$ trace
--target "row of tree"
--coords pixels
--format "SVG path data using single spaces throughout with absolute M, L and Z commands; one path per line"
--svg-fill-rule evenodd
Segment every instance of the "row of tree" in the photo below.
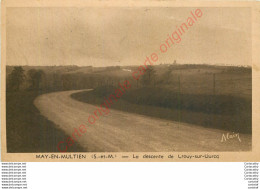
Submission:
M 31 90 L 36 91 L 53 91 L 68 90 L 89 88 L 93 88 L 98 86 L 111 85 L 117 86 L 119 82 L 130 78 L 120 78 L 113 75 L 109 76 L 104 76 L 99 73 L 74 73 L 50 72 L 45 72 L 41 69 L 31 69 L 26 71 L 20 66 L 15 66 L 7 77 L 7 91 Z M 147 86 L 156 84 L 156 73 L 155 69 L 151 66 L 149 66 L 144 73 L 137 83 L 137 87 Z M 171 71 L 167 71 L 166 75 L 163 77 L 167 77 L 167 81 L 170 77 Z
M 18 67 L 13 67 L 13 69 L 7 77 L 7 81 L 6 85 L 7 87 L 7 91 L 31 90 L 36 91 L 57 91 L 61 90 L 82 89 L 92 87 L 95 85 L 102 84 L 101 77 L 95 76 L 90 75 L 92 74 L 87 74 L 77 73 L 69 74 L 57 72 L 45 72 L 41 69 L 31 69 L 26 71 L 20 66 L 16 66 Z
M 22 85 L 26 82 L 27 83 L 27 87 L 25 87 L 29 90 L 38 90 L 40 89 L 40 85 L 44 76 L 44 72 L 41 70 L 32 69 L 27 72 L 27 74 L 25 74 L 25 70 L 20 66 L 17 66 L 13 68 L 12 72 L 8 75 L 7 80 L 7 90 L 10 91 L 18 91 L 22 89 Z

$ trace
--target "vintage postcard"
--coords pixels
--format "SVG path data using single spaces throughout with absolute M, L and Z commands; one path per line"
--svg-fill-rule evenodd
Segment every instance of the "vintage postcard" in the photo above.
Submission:
M 254 2 L 198 2 L 142 1 L 65 1 L 55 0 L 21 1 L 7 0 L 2 2 L 1 55 L 1 149 L 2 161 L 260 161 L 260 155 L 260 117 L 259 84 L 260 60 L 259 56 L 260 44 L 260 13 L 259 4 Z

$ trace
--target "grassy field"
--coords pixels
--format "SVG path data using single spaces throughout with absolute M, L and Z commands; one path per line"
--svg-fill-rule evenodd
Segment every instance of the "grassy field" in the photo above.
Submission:
M 217 128 L 229 131 L 244 133 L 252 133 L 252 69 L 248 67 L 220 66 L 210 65 L 198 65 L 192 64 L 188 65 L 174 64 L 161 64 L 153 67 L 155 73 L 149 86 L 142 85 L 141 81 L 134 80 L 130 77 L 124 76 L 131 82 L 131 89 L 126 92 L 119 101 L 113 104 L 111 108 L 164 119 L 189 123 L 206 127 Z M 84 92 L 72 95 L 73 98 L 87 103 L 100 104 L 104 102 L 104 97 L 108 97 L 118 87 L 116 82 L 113 86 L 104 84 L 96 88 L 91 92 Z M 128 67 L 127 69 L 134 71 L 138 70 L 138 67 Z
M 126 92 L 121 98 L 111 106 L 111 108 L 124 111 L 150 116 L 165 119 L 176 121 L 189 123 L 206 127 L 214 128 L 243 133 L 252 133 L 251 108 L 251 98 L 229 95 L 228 94 L 224 95 L 200 94 L 178 93 L 173 90 L 167 88 L 151 87 L 140 88 L 135 88 Z M 100 105 L 104 101 L 104 97 L 107 97 L 114 92 L 116 88 L 112 86 L 102 86 L 104 87 L 99 87 L 90 92 L 82 92 L 71 95 L 74 98 L 83 102 Z
M 16 152 L 14 153 L 25 152 L 59 152 L 57 148 L 58 142 L 63 141 L 68 137 L 61 129 L 58 129 L 58 126 L 53 123 L 42 116 L 36 108 L 33 103 L 34 99 L 40 94 L 36 92 L 30 92 L 24 91 L 22 92 L 7 92 L 6 109 L 6 118 L 7 146 L 7 152 L 9 153 Z M 84 151 L 82 147 L 76 143 L 67 150 L 73 152 L 79 152 Z

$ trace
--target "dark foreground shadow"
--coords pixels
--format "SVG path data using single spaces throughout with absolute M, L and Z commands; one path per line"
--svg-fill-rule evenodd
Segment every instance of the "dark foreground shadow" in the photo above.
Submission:
M 34 91 L 23 91 L 19 92 L 6 92 L 6 123 L 7 145 L 7 153 L 21 153 L 54 152 L 59 152 L 57 146 L 60 141 L 65 141 L 68 135 L 56 125 L 41 115 L 37 108 L 33 104 L 34 99 L 40 94 Z M 86 152 L 87 150 L 82 148 L 78 143 L 74 143 L 69 149 L 68 147 L 68 152 Z

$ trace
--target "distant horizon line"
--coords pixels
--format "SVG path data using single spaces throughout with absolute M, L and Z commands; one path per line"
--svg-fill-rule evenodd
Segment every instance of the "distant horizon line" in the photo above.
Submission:
M 19 66 L 38 67 L 67 67 L 71 66 L 82 67 L 93 67 L 97 68 L 110 67 L 130 67 L 135 67 L 140 65 L 116 65 L 102 66 L 84 65 L 70 64 L 72 65 L 5 65 L 8 66 Z M 216 64 L 198 63 L 162 63 L 158 64 L 154 64 L 153 66 L 168 65 L 199 65 L 216 66 L 222 66 L 239 67 L 252 67 L 252 65 L 244 65 L 226 64 Z

